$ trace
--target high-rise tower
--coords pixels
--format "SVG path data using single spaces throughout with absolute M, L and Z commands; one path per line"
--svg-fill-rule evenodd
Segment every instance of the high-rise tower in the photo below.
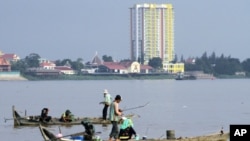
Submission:
M 135 61 L 139 60 L 138 61 L 143 64 L 148 64 L 149 60 L 155 57 L 160 57 L 163 62 L 163 67 L 167 67 L 167 65 L 173 61 L 175 56 L 174 51 L 174 19 L 173 6 L 170 4 L 135 4 L 130 10 L 130 31 L 131 55 L 131 59 Z

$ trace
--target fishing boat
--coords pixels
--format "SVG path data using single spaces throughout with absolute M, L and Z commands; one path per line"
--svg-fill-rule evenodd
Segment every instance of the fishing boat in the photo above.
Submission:
M 101 141 L 99 136 L 96 136 L 102 132 L 95 132 L 95 128 L 93 124 L 87 119 L 84 120 L 80 122 L 84 126 L 85 130 L 86 131 L 82 132 L 66 135 L 63 136 L 61 133 L 61 130 L 58 131 L 60 131 L 59 134 L 55 135 L 43 126 L 41 125 L 39 125 L 39 127 L 41 134 L 45 141 L 81 141 L 85 140 L 94 141 Z
M 83 139 L 80 135 L 76 136 L 78 135 L 74 135 L 74 137 L 68 138 L 65 137 L 67 136 L 62 137 L 58 136 L 55 135 L 43 126 L 41 125 L 39 125 L 39 128 L 42 136 L 45 141 L 82 141 Z
M 184 141 L 227 141 L 229 138 L 229 132 L 222 134 L 221 133 L 217 133 L 208 135 L 205 135 L 193 137 L 188 137 L 182 138 L 182 137 L 170 139 L 164 139 L 160 138 L 156 139 L 146 139 L 148 141 Z M 85 140 L 84 135 L 87 132 L 81 132 L 68 135 L 59 137 L 60 136 L 57 136 L 51 132 L 43 126 L 39 125 L 39 128 L 43 138 L 44 138 L 45 141 L 81 141 Z M 97 141 L 101 141 L 100 137 L 95 137 L 91 140 Z M 144 141 L 146 140 L 142 138 L 143 139 L 138 139 Z M 71 138 L 68 138 L 69 137 Z
M 13 119 L 5 119 L 5 123 L 8 120 L 14 120 L 14 126 L 38 126 L 39 124 L 47 126 L 54 125 L 63 125 L 67 126 L 76 125 L 80 125 L 83 120 L 87 119 L 93 124 L 108 124 L 112 123 L 108 120 L 104 120 L 100 117 L 79 117 L 74 120 L 70 122 L 61 122 L 60 119 L 55 117 L 51 119 L 52 120 L 48 122 L 40 121 L 40 117 L 39 115 L 31 116 L 21 116 L 17 111 L 15 108 L 15 106 L 12 106 Z

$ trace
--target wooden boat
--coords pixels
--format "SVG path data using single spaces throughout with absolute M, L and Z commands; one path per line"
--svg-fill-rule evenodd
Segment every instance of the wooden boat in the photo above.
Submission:
M 188 137 L 182 138 L 182 137 L 171 139 L 161 139 L 163 138 L 155 139 L 146 139 L 148 141 L 227 141 L 229 138 L 229 132 L 222 134 L 221 133 L 217 133 L 209 135 L 198 136 L 194 137 Z M 43 126 L 39 125 L 39 128 L 43 137 L 45 141 L 82 141 L 78 138 L 77 140 L 75 137 L 79 137 L 83 135 L 86 132 L 82 132 L 69 135 L 64 136 L 61 138 L 56 137 L 56 135 L 55 135 L 49 131 Z M 99 137 L 97 140 L 96 138 L 92 140 L 99 141 L 100 141 Z M 143 139 L 138 139 L 144 141 L 146 140 L 142 138 Z M 65 138 L 67 137 L 72 137 L 70 138 Z
M 39 127 L 41 134 L 45 141 L 76 141 L 76 139 L 75 139 L 71 138 L 73 139 L 62 137 L 60 138 L 55 135 L 49 131 L 43 126 L 39 125 Z
M 45 128 L 44 126 L 40 125 L 39 126 L 40 131 L 45 141 L 80 141 L 87 140 L 92 141 L 90 140 L 97 141 L 101 141 L 99 136 L 97 136 L 95 135 L 102 133 L 100 132 L 95 132 L 95 127 L 86 119 L 84 120 L 80 123 L 84 126 L 85 130 L 84 132 L 74 133 L 75 134 L 64 135 L 64 136 L 60 133 L 57 135 L 55 135 Z M 59 131 L 61 132 L 60 129 Z M 69 137 L 71 138 L 68 138 Z
M 112 123 L 108 120 L 104 120 L 100 117 L 83 117 L 75 118 L 75 120 L 71 122 L 61 122 L 59 119 L 61 118 L 52 118 L 52 120 L 48 122 L 46 122 L 40 121 L 40 117 L 39 115 L 35 116 L 22 116 L 16 111 L 14 106 L 13 105 L 12 109 L 14 124 L 14 126 L 38 126 L 40 124 L 47 126 L 54 125 L 63 125 L 67 126 L 76 125 L 80 125 L 83 120 L 87 119 L 93 124 L 108 124 Z M 7 120 L 9 119 L 5 119 L 5 121 Z

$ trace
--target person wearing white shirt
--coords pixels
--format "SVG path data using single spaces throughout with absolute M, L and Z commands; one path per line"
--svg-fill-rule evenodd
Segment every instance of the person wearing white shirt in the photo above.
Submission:
M 110 105 L 112 100 L 111 96 L 106 88 L 103 93 L 104 95 L 104 101 L 102 102 L 100 102 L 100 104 L 104 104 L 104 107 L 102 112 L 102 116 L 103 120 L 107 120 L 107 116 L 108 108 Z

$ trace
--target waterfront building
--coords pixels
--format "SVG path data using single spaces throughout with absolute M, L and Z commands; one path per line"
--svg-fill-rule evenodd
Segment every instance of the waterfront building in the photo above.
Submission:
M 0 58 L 0 72 L 10 72 L 11 70 L 11 66 L 9 62 L 5 59 L 1 57 Z
M 130 42 L 131 60 L 138 61 L 142 64 L 148 64 L 149 60 L 155 57 L 158 57 L 162 59 L 163 69 L 174 74 L 173 70 L 179 72 L 184 72 L 184 65 L 178 65 L 178 70 L 174 69 L 169 70 L 169 68 L 172 68 L 174 64 L 168 65 L 175 59 L 174 44 L 174 13 L 172 4 L 150 4 L 144 3 L 146 4 L 135 4 L 130 10 Z
M 1 57 L 5 59 L 10 62 L 16 62 L 20 60 L 20 57 L 17 55 L 13 53 L 3 53 L 0 49 L 0 57 Z

